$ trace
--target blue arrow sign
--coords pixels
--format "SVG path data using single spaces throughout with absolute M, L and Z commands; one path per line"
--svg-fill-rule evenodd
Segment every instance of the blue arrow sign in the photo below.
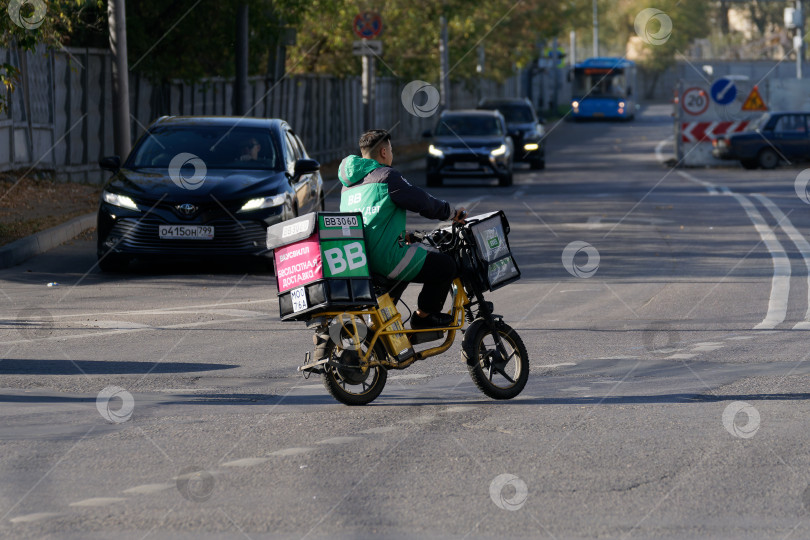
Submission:
M 720 105 L 728 105 L 737 97 L 737 88 L 734 81 L 725 78 L 721 78 L 713 83 L 710 90 L 710 94 L 714 101 Z

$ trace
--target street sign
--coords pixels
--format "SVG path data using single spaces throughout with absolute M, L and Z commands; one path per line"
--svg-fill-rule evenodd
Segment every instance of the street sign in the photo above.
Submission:
M 734 101 L 737 95 L 737 89 L 734 81 L 725 78 L 721 78 L 712 84 L 710 91 L 711 96 L 714 100 L 714 101 L 720 105 L 727 105 Z
M 359 56 L 368 55 L 380 56 L 383 52 L 382 40 L 369 40 L 363 39 L 361 40 L 357 40 L 353 42 L 352 53 Z
M 378 13 L 369 11 L 358 14 L 353 21 L 353 30 L 357 36 L 363 39 L 370 39 L 378 36 L 381 34 L 383 27 L 382 18 Z
M 754 86 L 751 92 L 747 98 L 741 109 L 747 111 L 767 111 L 768 109 L 758 90 L 757 86 Z
M 686 113 L 697 116 L 703 114 L 708 109 L 709 103 L 709 97 L 704 89 L 699 87 L 691 87 L 685 91 L 681 97 L 681 104 Z

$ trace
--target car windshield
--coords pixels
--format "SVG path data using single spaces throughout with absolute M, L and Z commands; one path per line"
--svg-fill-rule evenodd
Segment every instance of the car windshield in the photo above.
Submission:
M 488 110 L 497 110 L 501 112 L 508 123 L 531 123 L 535 121 L 534 116 L 530 107 L 526 105 L 522 104 L 496 105 L 490 105 L 488 104 L 481 107 Z
M 502 135 L 501 126 L 496 117 L 488 116 L 449 116 L 441 119 L 436 130 L 436 135 L 443 136 L 453 135 L 454 136 L 489 136 Z
M 195 157 L 201 159 L 208 169 L 260 169 L 283 170 L 283 163 L 267 129 L 247 128 L 235 128 L 231 126 L 213 126 L 169 125 L 156 127 L 143 137 L 129 159 L 126 166 L 132 169 L 147 168 L 168 168 L 179 154 L 186 154 L 177 167 Z
M 755 131 L 765 126 L 768 122 L 771 116 L 770 113 L 764 113 L 763 115 L 756 119 L 750 122 L 746 130 L 747 131 Z

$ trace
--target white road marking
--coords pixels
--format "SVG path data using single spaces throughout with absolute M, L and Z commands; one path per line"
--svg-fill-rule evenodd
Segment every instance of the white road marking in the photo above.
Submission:
M 351 443 L 361 440 L 363 439 L 359 437 L 345 436 L 340 436 L 322 440 L 317 442 L 316 444 L 323 445 L 342 444 Z
M 724 345 L 706 345 L 702 346 L 696 346 L 690 349 L 693 352 L 699 353 L 702 352 L 709 352 L 720 349 L 724 347 Z
M 674 136 L 671 136 L 662 140 L 656 145 L 655 151 L 656 159 L 662 164 L 668 160 L 664 156 L 662 151 L 664 146 L 668 143 L 674 141 Z
M 672 359 L 687 360 L 695 357 L 699 355 L 696 354 L 678 353 L 665 358 L 666 359 Z
M 684 171 L 678 170 L 677 174 L 688 180 L 692 182 L 700 185 L 706 188 L 710 195 L 718 195 L 719 193 L 716 185 L 709 182 L 704 181 Z
M 134 487 L 123 491 L 122 493 L 129 494 L 150 494 L 171 489 L 176 487 L 176 484 L 170 483 L 159 483 L 157 484 L 146 484 Z
M 292 447 L 273 452 L 268 455 L 275 456 L 288 456 L 297 455 L 309 452 L 315 449 L 314 448 L 306 447 Z
M 269 458 L 255 458 L 245 458 L 232 461 L 228 462 L 222 464 L 223 467 L 249 467 L 261 464 L 269 461 Z
M 427 378 L 430 376 L 427 374 L 405 374 L 401 375 L 389 376 L 388 380 L 407 380 Z
M 736 199 L 746 212 L 766 247 L 771 254 L 774 269 L 768 309 L 765 319 L 754 327 L 755 330 L 774 328 L 784 320 L 786 316 L 790 286 L 791 266 L 786 252 L 773 231 L 767 224 L 763 217 L 748 198 L 742 195 L 734 193 L 729 190 L 729 194 Z
M 590 390 L 590 387 L 576 386 L 571 386 L 571 387 L 560 389 L 560 391 L 585 391 Z
M 726 340 L 747 340 L 754 339 L 754 336 L 736 336 L 732 337 L 726 338 Z
M 807 309 L 805 315 L 804 320 L 794 325 L 793 329 L 810 329 L 810 245 L 804 237 L 793 225 L 786 215 L 768 198 L 760 194 L 753 194 L 752 196 L 761 202 L 769 211 L 777 221 L 782 229 L 794 244 L 802 256 L 808 273 L 807 278 Z
M 150 328 L 151 326 L 146 324 L 127 321 L 102 320 L 100 321 L 89 321 L 81 322 L 81 324 L 98 328 L 115 329 L 125 330 L 126 329 L 141 329 Z
M 122 502 L 127 500 L 126 498 L 112 497 L 101 497 L 97 498 L 91 498 L 68 504 L 72 507 L 95 507 L 106 506 L 117 503 Z
M 578 364 L 571 362 L 562 362 L 564 363 L 560 363 L 545 365 L 540 365 L 536 367 L 543 368 L 552 368 L 568 366 L 575 366 Z
M 209 392 L 217 390 L 214 388 L 182 388 L 172 389 L 160 389 L 156 392 L 165 393 L 171 393 L 173 394 L 186 393 L 200 392 L 207 391 Z
M 48 512 L 40 512 L 16 517 L 9 520 L 12 523 L 30 523 L 43 520 L 61 516 L 65 514 L 62 513 Z

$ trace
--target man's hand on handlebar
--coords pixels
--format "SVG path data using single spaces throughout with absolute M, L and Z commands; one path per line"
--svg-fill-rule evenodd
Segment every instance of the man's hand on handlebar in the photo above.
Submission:
M 454 223 L 462 225 L 466 223 L 466 220 L 467 214 L 466 210 L 462 207 L 457 209 L 455 213 L 451 219 Z

